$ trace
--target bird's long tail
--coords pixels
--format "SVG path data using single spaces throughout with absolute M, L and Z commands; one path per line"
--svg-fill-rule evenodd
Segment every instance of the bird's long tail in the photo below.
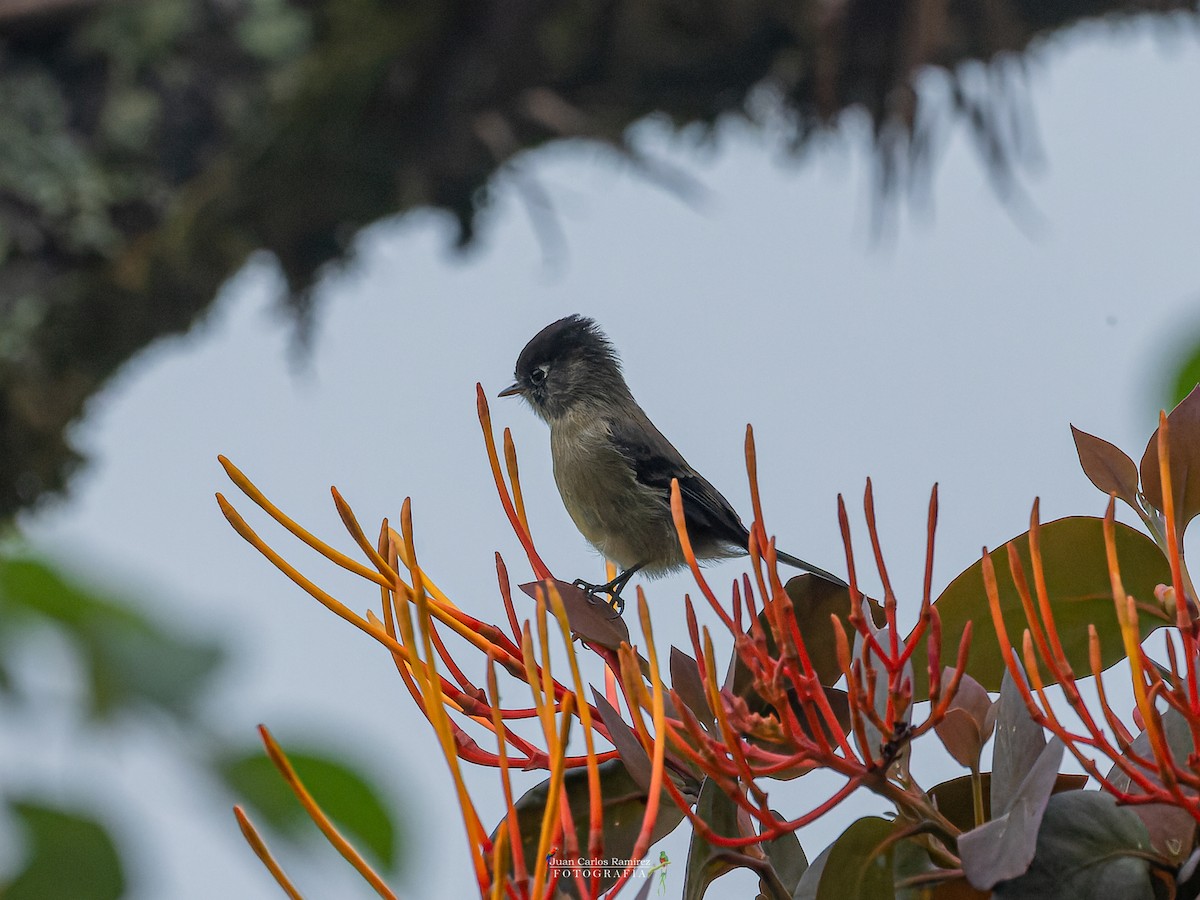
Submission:
M 847 583 L 837 576 L 785 552 L 777 550 L 776 554 L 779 561 L 795 568 L 803 570 L 840 586 L 847 587 Z

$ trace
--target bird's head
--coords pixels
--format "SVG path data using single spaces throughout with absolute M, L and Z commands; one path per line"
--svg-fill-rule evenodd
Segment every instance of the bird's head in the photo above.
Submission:
M 546 326 L 528 342 L 517 360 L 514 384 L 500 392 L 500 396 L 523 396 L 539 417 L 551 423 L 572 413 L 591 408 L 601 408 L 619 398 L 629 398 L 629 391 L 622 375 L 619 361 L 612 346 L 593 320 L 579 315 L 571 315 Z

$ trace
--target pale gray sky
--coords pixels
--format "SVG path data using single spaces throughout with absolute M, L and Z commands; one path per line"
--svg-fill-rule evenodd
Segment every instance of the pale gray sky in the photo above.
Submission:
M 1200 287 L 1199 50 L 1195 39 L 1134 28 L 1059 40 L 1036 55 L 1029 80 L 1045 165 L 1024 183 L 1042 224 L 1033 230 L 996 199 L 969 139 L 956 131 L 936 159 L 929 214 L 902 213 L 898 232 L 878 245 L 870 240 L 871 172 L 862 126 L 819 146 L 799 166 L 735 125 L 722 130 L 715 151 L 696 152 L 651 124 L 639 130 L 641 146 L 693 174 L 708 190 L 698 211 L 588 147 L 554 147 L 522 161 L 555 201 L 569 252 L 550 269 L 511 180 L 500 184 L 479 245 L 465 260 L 448 253 L 449 222 L 422 214 L 372 228 L 353 267 L 327 279 L 309 364 L 298 374 L 285 364 L 291 329 L 275 312 L 276 278 L 267 262 L 252 265 L 228 285 L 217 311 L 188 339 L 161 343 L 137 358 L 93 404 L 77 439 L 95 458 L 67 504 L 24 522 L 34 542 L 82 570 L 141 584 L 157 616 L 230 639 L 239 651 L 212 703 L 225 731 L 250 743 L 261 720 L 285 740 L 312 738 L 372 766 L 402 809 L 413 843 L 407 896 L 459 898 L 472 893 L 461 825 L 435 738 L 406 695 L 386 652 L 306 598 L 226 526 L 211 495 L 221 489 L 245 510 L 214 458 L 224 452 L 297 520 L 349 549 L 327 489 L 336 483 L 371 531 L 411 494 L 424 567 L 459 604 L 481 617 L 502 620 L 491 553 L 502 551 L 517 582 L 530 577 L 494 495 L 473 406 L 476 380 L 492 394 L 509 383 L 516 354 L 537 328 L 570 311 L 597 317 L 623 355 L 632 390 L 665 433 L 746 514 L 748 504 L 741 450 L 745 423 L 755 424 L 768 524 L 782 546 L 835 571 L 844 569 L 834 510 L 837 493 L 847 494 L 860 540 L 863 479 L 872 476 L 893 578 L 911 609 L 918 599 L 928 489 L 940 481 L 942 510 L 936 579 L 939 588 L 991 547 L 1025 529 L 1032 498 L 1041 495 L 1044 518 L 1103 512 L 1104 501 L 1078 469 L 1067 423 L 1105 436 L 1138 458 L 1157 415 L 1156 379 L 1183 326 L 1194 328 Z M 23 779 L 124 809 L 117 830 L 141 841 L 147 868 L 136 873 L 141 898 L 273 897 L 275 887 L 241 840 L 222 794 L 187 779 L 186 749 L 162 733 L 120 734 L 81 749 L 69 724 L 51 717 L 0 743 L 0 754 L 23 761 Z M 563 512 L 549 471 L 546 430 L 520 402 L 494 400 L 494 422 L 514 429 L 531 520 L 542 555 L 562 578 L 598 575 L 598 563 Z M 302 889 L 314 896 L 367 897 L 333 851 L 283 858 Z M 683 576 L 649 584 L 656 630 L 663 642 L 685 643 L 681 598 L 690 581 Z M 275 529 L 263 530 L 281 551 L 359 610 L 377 602 L 374 590 L 329 573 Z M 868 798 L 801 833 L 811 857 L 857 814 L 882 807 Z M 490 769 L 472 778 L 485 816 L 500 815 L 498 782 Z M 669 839 L 671 893 L 681 886 L 687 827 Z M 728 879 L 712 897 L 745 895 L 753 880 Z M 799 812 L 799 790 L 784 786 L 777 806 Z M 710 571 L 725 586 L 741 568 L 733 561 Z M 945 766 L 928 783 L 960 773 Z

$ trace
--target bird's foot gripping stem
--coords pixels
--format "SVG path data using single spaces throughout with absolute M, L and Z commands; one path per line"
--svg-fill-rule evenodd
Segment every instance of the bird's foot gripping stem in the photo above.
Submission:
M 606 584 L 596 585 L 577 578 L 572 585 L 581 589 L 587 596 L 590 603 L 603 602 L 612 607 L 614 619 L 623 615 L 625 603 L 621 593 L 634 573 L 640 569 L 640 565 L 628 569 Z M 597 599 L 605 595 L 605 600 Z

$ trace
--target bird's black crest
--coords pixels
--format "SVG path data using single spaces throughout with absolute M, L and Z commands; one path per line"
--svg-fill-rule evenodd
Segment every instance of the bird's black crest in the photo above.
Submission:
M 538 364 L 569 358 L 588 358 L 598 363 L 607 363 L 619 369 L 619 361 L 611 344 L 593 319 L 575 314 L 556 321 L 545 327 L 529 341 L 519 356 L 516 367 L 518 374 L 527 372 Z

